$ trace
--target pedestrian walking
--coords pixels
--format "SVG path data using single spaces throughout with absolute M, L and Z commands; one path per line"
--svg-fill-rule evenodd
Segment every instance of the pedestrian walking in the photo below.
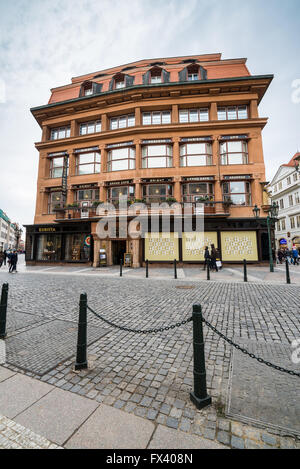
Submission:
M 16 268 L 18 260 L 18 255 L 15 249 L 11 255 L 10 260 L 10 264 L 9 273 L 17 272 Z
M 1 269 L 4 259 L 4 254 L 2 250 L 0 252 L 0 267 Z
M 203 270 L 205 270 L 210 263 L 210 255 L 208 246 L 206 246 L 205 249 L 204 253 L 204 257 L 205 263 L 204 261 L 204 266 Z
M 211 269 L 216 270 L 214 271 L 218 272 L 218 268 L 217 265 L 216 260 L 218 256 L 217 251 L 213 243 L 211 246 L 211 252 L 210 256 L 211 260 L 210 266 L 211 264 Z
M 292 252 L 288 249 L 287 248 L 285 252 L 286 258 L 287 259 L 289 264 L 291 264 L 292 253 L 290 253 Z
M 284 254 L 281 249 L 279 249 L 277 254 L 278 260 L 278 261 L 281 265 L 284 257 Z
M 6 265 L 7 256 L 7 252 L 5 249 L 3 252 L 3 260 L 5 267 Z
M 296 247 L 297 246 L 293 246 L 292 253 L 292 260 L 294 265 L 299 265 L 299 260 L 298 262 L 299 254 L 299 253 Z

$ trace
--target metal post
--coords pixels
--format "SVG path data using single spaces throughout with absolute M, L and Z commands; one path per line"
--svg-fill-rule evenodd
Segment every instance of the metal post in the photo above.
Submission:
M 194 359 L 194 392 L 190 393 L 190 398 L 191 400 L 199 410 L 212 404 L 211 397 L 207 395 L 206 374 L 205 362 L 204 341 L 203 335 L 202 314 L 202 310 L 201 305 L 193 305 L 193 337 Z
M 147 259 L 146 261 L 146 278 L 150 277 L 149 276 L 149 263 Z
M 270 271 L 272 273 L 274 273 L 273 255 L 272 250 L 271 233 L 271 219 L 269 215 L 267 218 L 268 235 L 269 249 L 269 253 Z
M 207 266 L 207 280 L 210 281 L 210 264 L 208 259 Z
M 6 336 L 6 323 L 7 311 L 8 295 L 8 291 L 9 287 L 8 283 L 4 283 L 2 287 L 1 297 L 0 306 L 0 339 L 4 339 Z
M 177 262 L 175 258 L 174 261 L 174 278 L 177 279 Z
M 122 277 L 122 267 L 123 263 L 122 262 L 122 257 L 120 260 L 120 277 Z
M 289 263 L 287 259 L 286 260 L 286 276 L 287 284 L 291 284 L 290 274 L 289 269 Z
M 88 368 L 87 355 L 87 294 L 85 293 L 80 295 L 80 300 L 79 307 L 80 305 L 79 314 L 78 331 L 77 350 L 77 354 L 75 366 L 75 370 L 79 370 Z
M 247 261 L 245 258 L 244 263 L 244 282 L 248 282 L 247 273 Z

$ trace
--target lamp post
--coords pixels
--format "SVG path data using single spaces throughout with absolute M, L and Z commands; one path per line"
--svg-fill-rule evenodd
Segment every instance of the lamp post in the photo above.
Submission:
M 274 271 L 274 266 L 272 249 L 271 234 L 271 227 L 278 217 L 279 207 L 278 203 L 273 202 L 272 206 L 271 207 L 268 212 L 267 220 L 268 236 L 269 248 L 269 252 L 270 272 L 273 273 Z M 253 212 L 256 218 L 259 218 L 260 210 L 257 206 L 256 204 L 253 210 Z

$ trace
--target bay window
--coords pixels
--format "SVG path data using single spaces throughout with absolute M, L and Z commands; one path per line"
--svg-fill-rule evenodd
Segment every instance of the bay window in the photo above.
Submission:
M 55 209 L 58 208 L 62 207 L 63 196 L 62 195 L 62 191 L 59 191 L 55 192 L 51 192 L 48 196 L 48 214 L 52 214 L 55 213 Z
M 50 140 L 64 139 L 70 137 L 70 126 L 63 126 L 65 127 L 55 128 L 51 129 Z
M 113 149 L 108 152 L 107 171 L 109 172 L 135 169 L 135 148 L 131 147 L 125 147 Z
M 63 176 L 64 162 L 64 157 L 52 157 L 50 161 L 50 178 L 60 178 Z
M 94 151 L 92 152 L 80 153 L 77 155 L 76 162 L 76 175 L 80 175 L 100 173 L 101 163 L 101 156 L 100 151 Z
M 79 203 L 84 202 L 88 202 L 91 204 L 94 202 L 99 200 L 99 188 L 95 188 L 97 189 L 91 189 L 77 190 L 76 193 L 76 201 Z
M 147 145 L 142 147 L 142 169 L 151 168 L 165 168 L 172 167 L 172 145 Z
M 96 133 L 101 131 L 101 120 L 96 120 L 98 121 L 93 121 L 85 123 L 81 123 L 80 126 L 80 135 L 84 135 L 89 134 Z
M 195 183 L 183 184 L 182 187 L 183 202 L 189 203 L 192 202 L 197 202 L 202 203 L 205 199 L 208 201 L 214 201 L 214 187 L 213 183 L 208 183 L 204 182 L 202 183 Z
M 155 111 L 151 112 L 144 112 L 143 115 L 143 125 L 153 125 L 170 124 L 171 122 L 171 111 Z
M 167 198 L 172 197 L 173 195 L 173 186 L 169 184 L 146 184 L 148 185 L 143 185 L 143 197 L 146 201 L 148 203 L 158 203 L 165 202 Z
M 221 162 L 222 165 L 239 165 L 248 164 L 248 146 L 246 141 L 227 141 L 220 144 L 220 148 Z
M 245 181 L 233 181 L 229 182 L 223 182 L 223 202 L 231 202 L 235 205 L 247 206 L 251 205 L 251 190 L 250 183 Z
M 135 193 L 135 186 L 133 185 L 128 185 L 124 186 L 110 187 L 108 190 L 108 201 L 111 203 L 118 202 L 120 198 L 124 198 L 125 199 L 130 200 L 134 199 Z
M 212 165 L 212 145 L 209 143 L 190 143 L 188 144 L 180 145 L 180 167 L 204 166 L 208 166 Z
M 218 120 L 233 120 L 248 119 L 248 108 L 245 104 L 240 106 L 219 107 L 218 108 Z
M 111 118 L 110 121 L 110 129 L 113 130 L 120 129 L 124 128 L 131 127 L 135 126 L 135 115 L 133 114 L 129 115 L 125 115 Z

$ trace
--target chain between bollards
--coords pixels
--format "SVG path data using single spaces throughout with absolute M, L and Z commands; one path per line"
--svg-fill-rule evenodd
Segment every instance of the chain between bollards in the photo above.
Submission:
M 150 261 L 146 260 L 146 278 L 150 277 L 149 276 L 149 262 Z
M 247 271 L 247 261 L 248 260 L 244 259 L 244 282 L 248 282 Z
M 8 291 L 9 287 L 8 283 L 6 283 L 2 285 L 1 299 L 0 304 L 0 339 L 4 339 L 6 336 L 6 325 L 7 311 L 8 295 Z
M 291 284 L 290 274 L 289 269 L 289 263 L 287 258 L 286 260 L 286 278 L 287 284 Z
M 77 349 L 77 353 L 75 366 L 75 370 L 88 369 L 87 354 L 87 294 L 85 293 L 80 295 L 79 312 L 78 332 Z
M 193 305 L 193 338 L 194 360 L 194 391 L 190 395 L 191 400 L 199 410 L 211 405 L 212 401 L 210 395 L 209 397 L 207 393 L 206 376 L 205 359 L 204 344 L 203 331 L 202 310 L 201 305 Z
M 174 261 L 174 279 L 177 279 L 177 262 L 175 258 Z

